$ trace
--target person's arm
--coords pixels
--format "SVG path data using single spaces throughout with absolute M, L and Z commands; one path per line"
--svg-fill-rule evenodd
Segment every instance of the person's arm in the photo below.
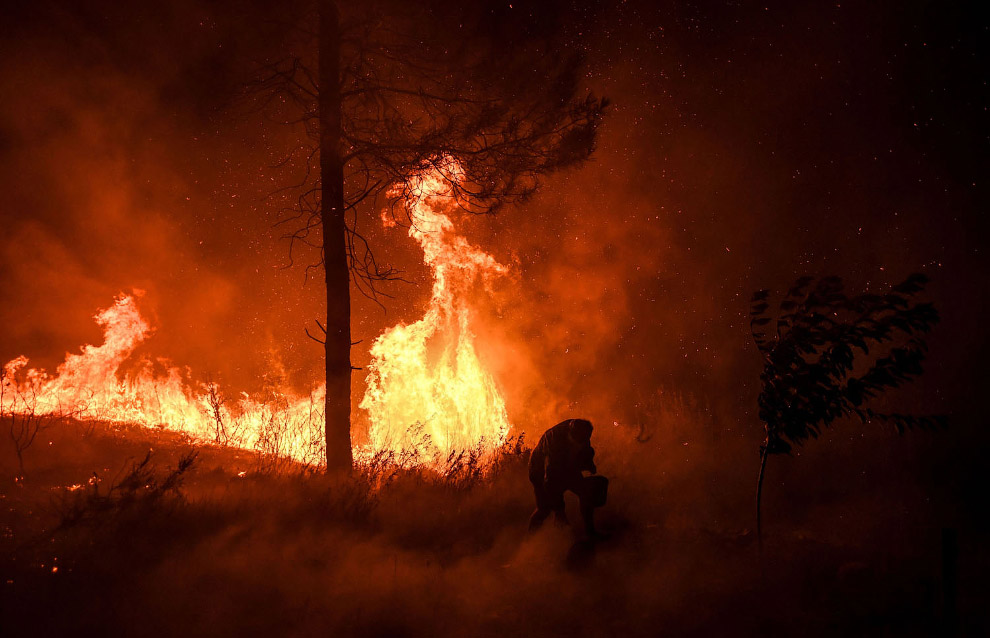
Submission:
M 542 483 L 546 481 L 547 469 L 547 458 L 545 446 L 542 439 L 532 451 L 529 464 L 529 474 L 531 481 Z
M 592 474 L 596 474 L 597 470 L 594 461 L 595 450 L 592 446 L 588 445 L 587 448 L 582 451 L 580 469 L 589 471 Z

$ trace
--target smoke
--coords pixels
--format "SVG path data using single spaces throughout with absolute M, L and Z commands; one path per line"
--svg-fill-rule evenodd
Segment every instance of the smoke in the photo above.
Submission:
M 5 56 L 21 63 L 5 65 L 0 77 L 5 97 L 0 112 L 4 234 L 0 246 L 2 297 L 15 303 L 2 304 L 0 356 L 6 360 L 22 352 L 50 370 L 66 352 L 100 339 L 90 316 L 120 292 L 143 289 L 142 312 L 153 317 L 156 333 L 147 345 L 149 354 L 195 368 L 200 376 L 219 377 L 236 389 L 255 387 L 269 363 L 270 350 L 289 360 L 294 383 L 303 375 L 308 385 L 320 352 L 308 347 L 301 327 L 316 315 L 318 291 L 303 287 L 301 272 L 280 270 L 287 257 L 272 224 L 278 215 L 265 207 L 263 198 L 273 186 L 252 181 L 250 174 L 272 164 L 271 147 L 242 129 L 217 120 L 234 95 L 231 64 L 243 51 L 216 54 L 228 39 L 206 9 L 193 7 L 99 14 L 43 5 L 36 14 L 25 12 L 17 38 L 4 40 Z M 170 38 L 177 30 L 190 34 L 181 47 Z
M 798 275 L 842 274 L 853 285 L 878 290 L 915 270 L 926 270 L 944 320 L 933 340 L 928 373 L 910 399 L 923 412 L 959 412 L 955 433 L 936 440 L 931 460 L 921 458 L 928 439 L 893 440 L 887 432 L 864 433 L 849 424 L 814 447 L 835 447 L 843 462 L 812 449 L 794 462 L 809 467 L 803 481 L 835 465 L 866 468 L 877 449 L 908 446 L 910 454 L 881 457 L 878 468 L 929 481 L 947 496 L 962 479 L 934 479 L 958 452 L 973 454 L 966 437 L 979 431 L 968 398 L 982 391 L 978 363 L 987 346 L 981 324 L 986 292 L 973 289 L 974 274 L 983 273 L 975 179 L 959 166 L 980 166 L 972 141 L 946 134 L 910 106 L 922 86 L 941 86 L 944 64 L 931 64 L 921 46 L 948 52 L 943 31 L 919 35 L 910 28 L 917 10 L 891 16 L 888 8 L 773 8 L 754 15 L 744 8 L 655 8 L 648 2 L 606 8 L 592 29 L 571 35 L 588 54 L 587 87 L 614 100 L 596 154 L 586 166 L 549 178 L 537 198 L 496 218 L 454 220 L 472 240 L 514 271 L 477 301 L 479 349 L 505 392 L 511 423 L 531 437 L 564 417 L 587 416 L 597 424 L 605 452 L 619 464 L 628 455 L 626 427 L 648 420 L 675 470 L 687 441 L 692 463 L 714 464 L 747 478 L 761 434 L 754 408 L 761 361 L 749 341 L 746 300 L 757 287 L 784 288 Z M 280 361 L 289 383 L 307 392 L 320 376 L 320 350 L 301 331 L 321 314 L 320 285 L 303 285 L 305 259 L 289 270 L 280 231 L 271 169 L 287 142 L 285 132 L 231 107 L 239 71 L 275 27 L 254 25 L 224 4 L 179 3 L 165 8 L 72 8 L 49 4 L 12 15 L 0 78 L 0 210 L 4 231 L 0 244 L 0 360 L 26 353 L 34 365 L 53 369 L 66 352 L 101 338 L 91 316 L 122 290 L 143 289 L 142 309 L 156 329 L 139 354 L 162 356 L 235 390 L 253 388 Z M 367 346 L 386 326 L 419 317 L 430 287 L 417 247 L 400 230 L 383 231 L 372 221 L 367 229 L 383 260 L 399 265 L 416 285 L 395 285 L 387 314 L 360 297 L 355 303 L 356 366 L 368 364 Z M 973 124 L 972 108 L 944 106 L 943 119 Z M 658 423 L 647 406 L 656 398 L 672 406 Z M 696 421 L 677 417 L 680 404 L 703 415 Z M 965 93 L 969 85 L 949 76 L 945 89 Z M 708 455 L 693 450 L 708 440 Z
M 371 495 L 359 484 L 314 477 L 257 475 L 253 456 L 206 447 L 182 486 L 186 500 L 94 511 L 94 521 L 57 531 L 54 542 L 23 544 L 5 568 L 4 613 L 13 634 L 57 635 L 69 629 L 143 635 L 277 633 L 293 635 L 498 635 L 510 631 L 547 635 L 655 635 L 658 626 L 677 634 L 714 635 L 729 627 L 744 633 L 802 627 L 810 635 L 834 635 L 835 625 L 818 622 L 822 592 L 829 592 L 830 623 L 857 625 L 865 615 L 902 635 L 926 635 L 935 616 L 928 579 L 934 535 L 923 523 L 928 513 L 914 510 L 907 517 L 916 524 L 896 526 L 917 494 L 906 492 L 881 500 L 866 492 L 785 508 L 778 493 L 772 494 L 763 581 L 753 533 L 737 499 L 750 503 L 749 487 L 695 465 L 686 473 L 684 452 L 610 438 L 619 455 L 599 465 L 612 475 L 609 504 L 598 512 L 598 526 L 612 537 L 593 548 L 581 540 L 576 528 L 546 526 L 538 534 L 526 534 L 526 519 L 533 505 L 523 459 L 514 459 L 489 482 L 463 489 L 422 476 L 400 476 L 385 490 Z M 103 491 L 152 445 L 157 471 L 174 464 L 182 444 L 172 437 L 143 431 L 121 438 L 103 434 L 81 437 L 72 427 L 46 432 L 47 448 L 29 459 L 33 482 L 20 492 L 10 532 L 16 540 L 28 537 L 28 529 L 57 524 L 57 506 L 25 519 L 19 505 L 61 494 L 58 485 L 85 482 L 98 459 Z M 983 601 L 974 593 L 963 598 L 971 607 Z M 568 495 L 569 515 L 576 520 L 575 504 Z M 4 447 L 0 468 L 12 459 Z

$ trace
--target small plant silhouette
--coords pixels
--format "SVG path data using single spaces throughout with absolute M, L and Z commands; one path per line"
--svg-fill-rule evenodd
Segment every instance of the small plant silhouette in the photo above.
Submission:
M 183 496 L 180 490 L 186 474 L 194 466 L 198 453 L 193 449 L 181 455 L 175 466 L 161 470 L 152 462 L 153 452 L 149 450 L 142 461 L 133 461 L 120 480 L 112 481 L 108 489 L 101 494 L 100 485 L 103 480 L 95 471 L 88 482 L 88 487 L 84 490 L 67 492 L 54 503 L 60 515 L 61 521 L 54 531 L 59 532 L 83 524 L 99 524 L 129 516 L 134 520 L 145 520 L 148 515 L 161 509 L 163 503 L 181 500 Z
M 751 332 L 764 360 L 758 404 L 766 435 L 760 449 L 761 459 L 756 498 L 758 540 L 762 547 L 761 512 L 762 486 L 768 455 L 789 453 L 794 445 L 816 437 L 836 419 L 853 416 L 865 423 L 878 422 L 892 425 L 900 434 L 909 429 L 934 429 L 944 425 L 944 417 L 879 413 L 867 407 L 869 401 L 921 374 L 927 348 L 924 337 L 940 319 L 933 303 L 914 301 L 929 280 L 916 272 L 885 294 L 846 295 L 840 277 L 798 278 L 772 313 L 769 290 L 756 291 L 751 300 Z

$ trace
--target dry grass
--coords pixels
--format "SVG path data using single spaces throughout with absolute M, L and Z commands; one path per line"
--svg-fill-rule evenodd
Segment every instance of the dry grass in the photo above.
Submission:
M 613 476 L 613 493 L 599 520 L 613 538 L 594 549 L 582 543 L 576 530 L 548 528 L 531 537 L 524 530 L 532 507 L 523 442 L 509 443 L 494 463 L 483 465 L 471 451 L 451 456 L 441 472 L 428 472 L 383 452 L 348 479 L 335 480 L 311 471 L 261 472 L 254 452 L 204 445 L 190 465 L 189 441 L 163 432 L 69 425 L 39 440 L 28 481 L 17 487 L 10 481 L 13 453 L 0 447 L 0 471 L 6 472 L 0 542 L 4 635 L 347 635 L 351 636 L 654 635 L 660 630 L 677 635 L 931 635 L 938 623 L 938 562 L 927 532 L 890 537 L 877 540 L 835 543 L 799 519 L 787 523 L 801 533 L 777 533 L 768 545 L 774 550 L 760 580 L 752 533 L 747 530 L 749 484 L 740 488 L 743 515 L 729 519 L 736 493 L 707 488 L 712 473 L 696 464 L 688 474 L 677 470 L 687 451 L 705 452 L 659 434 L 646 444 L 634 443 L 635 431 L 600 430 L 601 469 Z M 668 418 L 686 419 L 684 406 Z

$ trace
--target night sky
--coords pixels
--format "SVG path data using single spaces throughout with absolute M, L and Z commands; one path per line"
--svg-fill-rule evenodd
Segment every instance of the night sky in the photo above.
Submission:
M 901 409 L 951 415 L 949 432 L 904 437 L 839 423 L 818 459 L 917 482 L 941 517 L 982 517 L 966 487 L 987 439 L 982 423 L 987 384 L 985 220 L 988 156 L 987 24 L 975 5 L 913 2 L 827 3 L 678 3 L 618 2 L 600 4 L 490 3 L 490 34 L 557 30 L 559 46 L 586 54 L 586 89 L 612 99 L 595 156 L 583 167 L 550 177 L 536 199 L 491 218 L 462 220 L 465 234 L 515 271 L 479 308 L 480 333 L 516 425 L 549 425 L 561 410 L 577 410 L 599 422 L 630 422 L 641 397 L 659 389 L 691 398 L 721 423 L 732 462 L 750 463 L 762 434 L 755 405 L 761 361 L 748 333 L 748 298 L 756 288 L 785 289 L 798 275 L 840 275 L 854 288 L 878 291 L 916 271 L 930 276 L 929 294 L 944 318 L 933 334 L 925 376 L 892 399 Z M 143 289 L 142 307 L 158 328 L 141 352 L 189 367 L 193 380 L 211 375 L 236 389 L 254 389 L 265 370 L 283 365 L 293 386 L 306 389 L 320 378 L 320 350 L 302 332 L 321 312 L 321 287 L 304 279 L 304 259 L 289 269 L 277 202 L 267 197 L 286 175 L 272 166 L 298 140 L 294 132 L 265 121 L 236 99 L 249 61 L 279 40 L 279 24 L 257 16 L 294 20 L 296 9 L 185 1 L 129 7 L 112 2 L 12 3 L 2 10 L 0 89 L 0 324 L 0 359 L 25 354 L 49 370 L 79 345 L 100 340 L 91 315 L 123 290 Z M 394 284 L 387 313 L 358 297 L 353 322 L 356 365 L 367 363 L 367 344 L 388 325 L 417 318 L 430 286 L 415 246 L 400 230 L 383 230 L 367 220 L 380 258 L 403 268 L 415 284 Z

